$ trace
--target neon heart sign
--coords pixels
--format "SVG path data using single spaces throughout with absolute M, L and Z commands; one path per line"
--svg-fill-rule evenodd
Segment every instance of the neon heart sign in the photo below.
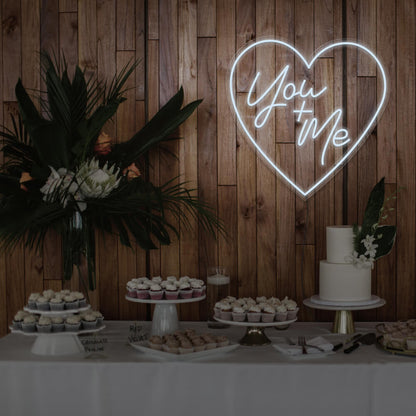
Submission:
M 231 102 L 240 126 L 249 140 L 264 160 L 270 167 L 293 187 L 302 197 L 307 198 L 331 177 L 334 172 L 347 161 L 360 144 L 362 144 L 376 122 L 377 118 L 381 113 L 387 97 L 387 82 L 384 68 L 374 53 L 366 47 L 357 43 L 346 41 L 339 42 L 328 45 L 315 54 L 313 58 L 309 61 L 293 46 L 283 41 L 277 40 L 261 40 L 250 45 L 241 51 L 235 60 L 231 69 L 229 84 Z M 323 86 L 316 90 L 312 87 L 307 87 L 306 79 L 297 84 L 288 80 L 290 68 L 290 64 L 283 65 L 275 71 L 277 76 L 269 82 L 264 90 L 259 91 L 259 81 L 263 74 L 258 71 L 249 89 L 245 103 L 249 108 L 257 110 L 255 116 L 251 118 L 251 123 L 242 116 L 237 104 L 235 86 L 237 68 L 243 58 L 260 47 L 271 45 L 288 49 L 305 66 L 306 71 L 310 71 L 319 58 L 330 49 L 349 47 L 356 48 L 361 52 L 368 56 L 375 62 L 381 76 L 381 95 L 373 114 L 356 138 L 351 137 L 347 129 L 342 126 L 343 118 L 343 108 L 337 108 L 323 120 L 318 120 L 314 115 L 313 106 L 309 108 L 307 102 L 314 101 L 324 97 L 328 91 L 328 86 Z M 300 126 L 295 145 L 301 150 L 308 140 L 323 140 L 319 162 L 325 173 L 308 187 L 303 188 L 277 165 L 255 140 L 255 130 L 264 128 L 274 111 L 286 110 L 293 104 L 293 120 Z M 331 166 L 327 166 L 327 156 L 330 148 L 344 148 L 343 155 Z

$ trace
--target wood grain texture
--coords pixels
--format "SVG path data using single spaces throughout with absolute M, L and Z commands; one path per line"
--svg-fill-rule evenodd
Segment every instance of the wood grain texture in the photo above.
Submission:
M 376 45 L 377 31 L 376 6 L 377 0 L 359 1 L 358 20 L 358 42 L 365 45 L 372 51 L 376 51 Z M 370 57 L 367 54 L 359 53 L 357 66 L 358 72 L 358 76 L 376 76 L 376 62 Z
M 314 20 L 315 30 L 314 37 L 315 49 L 318 49 L 333 41 L 334 39 L 334 0 L 314 0 Z M 325 57 L 334 57 L 334 50 L 332 49 L 320 56 Z
M 77 12 L 78 2 L 77 0 L 59 0 L 59 11 L 62 12 Z M 82 4 L 82 0 L 80 3 Z
M 78 46 L 78 58 L 80 66 L 85 72 L 87 78 L 96 74 L 97 70 L 97 8 L 95 0 L 87 0 L 79 2 L 78 23 L 78 33 L 79 37 Z
M 130 51 L 135 49 L 135 0 L 120 0 L 116 2 L 116 14 L 117 42 L 117 50 L 130 50 Z
M 41 49 L 51 53 L 59 49 L 59 9 L 58 7 L 59 3 L 55 0 L 41 0 L 41 22 L 40 35 Z
M 78 65 L 78 18 L 77 13 L 59 13 L 59 50 L 64 57 L 68 65 L 68 75 L 70 79 L 74 76 L 75 66 Z
M 197 10 L 198 26 L 198 37 L 216 37 L 216 0 L 198 0 Z
M 145 100 L 146 84 L 146 74 L 145 70 L 146 66 L 146 19 L 145 8 L 146 4 L 145 0 L 136 0 L 135 11 L 135 17 L 136 15 L 135 24 L 136 33 L 135 44 L 135 58 L 138 63 L 136 70 L 136 100 Z

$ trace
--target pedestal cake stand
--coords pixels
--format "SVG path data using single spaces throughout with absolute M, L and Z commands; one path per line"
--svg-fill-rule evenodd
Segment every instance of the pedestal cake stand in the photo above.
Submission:
M 50 355 L 54 356 L 61 355 L 77 354 L 85 351 L 83 346 L 78 337 L 79 334 L 95 333 L 100 331 L 106 327 L 102 324 L 95 329 L 86 329 L 75 331 L 68 331 L 44 333 L 36 332 L 25 332 L 21 330 L 14 329 L 10 327 L 12 333 L 21 334 L 25 336 L 35 336 L 36 339 L 31 349 L 31 353 L 38 355 Z M 41 315 L 51 317 L 55 317 L 59 316 L 63 317 L 84 311 L 89 310 L 90 306 L 89 305 L 85 307 L 74 309 L 68 309 L 60 311 L 43 311 L 26 307 L 24 307 L 24 310 L 33 314 Z
M 367 301 L 351 302 L 333 302 L 324 300 L 319 297 L 319 295 L 315 295 L 303 301 L 304 305 L 314 309 L 336 311 L 332 331 L 333 333 L 344 334 L 350 334 L 355 332 L 354 324 L 352 312 L 355 311 L 375 309 L 384 306 L 386 302 L 385 300 L 378 297 L 379 296 L 372 295 L 371 299 Z
M 292 320 L 282 321 L 274 321 L 270 323 L 256 322 L 240 322 L 228 320 L 224 320 L 216 317 L 213 318 L 219 322 L 231 325 L 245 327 L 247 328 L 245 335 L 243 337 L 239 342 L 241 345 L 250 346 L 258 346 L 269 345 L 272 341 L 264 334 L 264 329 L 270 327 L 286 327 L 297 320 L 297 318 Z
M 186 299 L 182 299 L 168 300 L 164 299 L 160 300 L 144 299 L 133 298 L 126 295 L 125 297 L 127 301 L 148 304 L 156 304 L 153 315 L 151 335 L 157 335 L 161 336 L 176 331 L 179 326 L 176 305 L 181 304 L 197 302 L 204 300 L 206 297 L 205 295 L 198 297 Z

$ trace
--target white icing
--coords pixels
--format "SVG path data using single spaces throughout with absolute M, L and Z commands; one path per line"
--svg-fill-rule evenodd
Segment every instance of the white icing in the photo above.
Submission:
M 337 263 L 342 264 L 347 263 L 346 257 L 351 256 L 353 249 L 353 230 L 352 226 L 328 226 L 326 229 L 326 236 L 327 240 L 326 244 L 327 254 L 327 261 L 331 263 Z

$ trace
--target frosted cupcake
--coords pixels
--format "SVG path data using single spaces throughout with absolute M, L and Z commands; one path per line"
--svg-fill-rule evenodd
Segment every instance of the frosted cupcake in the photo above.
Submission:
M 14 317 L 12 324 L 13 329 L 18 330 L 22 330 L 22 324 L 24 320 L 24 318 L 29 314 L 26 312 L 21 310 L 19 311 L 18 311 Z
M 259 322 L 261 318 L 261 308 L 257 305 L 251 305 L 247 313 L 247 318 L 248 322 Z
M 299 309 L 296 302 L 292 300 L 284 300 L 282 303 L 286 306 L 287 310 L 287 319 L 290 320 L 295 319 L 297 315 L 297 313 Z
M 70 315 L 72 316 L 68 316 L 65 321 L 65 330 L 70 332 L 77 331 L 80 329 L 81 325 L 81 317 L 77 315 Z
M 82 328 L 86 330 L 89 330 L 97 328 L 97 317 L 93 315 L 95 314 L 89 313 L 87 313 L 82 316 Z
M 145 283 L 139 283 L 138 285 L 137 283 L 136 295 L 138 299 L 147 299 L 150 297 L 149 292 L 149 285 Z
M 97 326 L 99 326 L 103 323 L 104 319 L 104 317 L 101 312 L 97 311 L 91 311 L 90 313 L 94 315 L 97 319 Z
M 39 319 L 39 320 L 36 325 L 37 331 L 40 333 L 48 333 L 52 331 L 52 323 L 50 318 L 49 317 L 41 316 Z
M 150 280 L 154 283 L 157 284 L 161 285 L 160 284 L 163 280 L 161 276 L 155 276 L 157 277 L 154 277 Z
M 179 293 L 179 291 L 175 284 L 169 283 L 166 285 L 165 292 L 165 298 L 168 300 L 174 300 L 178 299 Z
M 192 298 L 192 295 L 193 291 L 189 283 L 188 282 L 184 282 L 180 284 L 179 289 L 179 297 L 182 299 L 188 299 Z
M 65 306 L 65 304 L 62 298 L 60 297 L 53 297 L 49 302 L 50 310 L 53 311 L 60 311 L 64 310 Z
M 42 296 L 48 299 L 50 299 L 54 297 L 55 295 L 55 291 L 50 289 L 48 289 L 43 291 Z
M 166 279 L 166 281 L 172 284 L 176 284 L 174 283 L 178 281 L 177 280 L 176 276 L 168 276 Z
M 127 291 L 127 295 L 132 298 L 136 298 L 137 296 L 137 286 L 138 284 L 134 282 L 130 281 L 129 281 L 126 286 Z
M 275 314 L 276 321 L 282 322 L 287 320 L 287 309 L 285 305 L 283 304 L 282 304 L 276 307 L 276 316 Z
M 49 299 L 43 296 L 39 296 L 36 302 L 36 309 L 42 311 L 46 311 L 50 310 L 49 301 Z
M 28 307 L 31 309 L 37 309 L 37 305 L 36 304 L 37 299 L 41 296 L 40 293 L 31 293 L 28 300 Z
M 237 305 L 233 307 L 232 312 L 232 317 L 233 321 L 240 322 L 241 322 L 245 321 L 246 317 L 246 313 L 243 307 L 241 306 L 237 306 Z
M 206 349 L 208 350 L 216 348 L 217 346 L 216 338 L 213 335 L 209 334 L 205 334 L 201 335 L 201 337 L 204 341 L 206 345 Z
M 52 328 L 52 332 L 61 332 L 64 330 L 65 326 L 63 317 L 59 316 L 55 317 L 53 317 L 51 318 Z
M 232 320 L 232 308 L 230 304 L 225 302 L 222 302 L 220 306 L 220 318 L 223 320 Z
M 83 308 L 87 306 L 87 301 L 83 293 L 81 292 L 73 292 L 72 294 L 79 303 L 78 306 L 78 308 Z
M 222 302 L 217 302 L 214 306 L 214 316 L 218 318 L 221 318 L 221 306 Z
M 262 322 L 266 323 L 270 323 L 274 321 L 276 312 L 275 308 L 272 305 L 266 304 L 263 309 L 261 316 L 261 318 Z
M 72 294 L 65 296 L 63 299 L 65 303 L 65 309 L 69 310 L 73 310 L 78 308 L 79 302 Z
M 36 319 L 34 315 L 31 314 L 24 317 L 22 324 L 22 330 L 25 332 L 35 332 L 36 330 Z
M 163 298 L 164 292 L 159 284 L 158 284 L 155 283 L 150 286 L 149 293 L 150 299 L 155 300 L 160 300 Z
M 196 279 L 195 279 L 190 284 L 193 291 L 192 296 L 195 298 L 203 296 L 203 289 L 204 283 L 202 280 Z

